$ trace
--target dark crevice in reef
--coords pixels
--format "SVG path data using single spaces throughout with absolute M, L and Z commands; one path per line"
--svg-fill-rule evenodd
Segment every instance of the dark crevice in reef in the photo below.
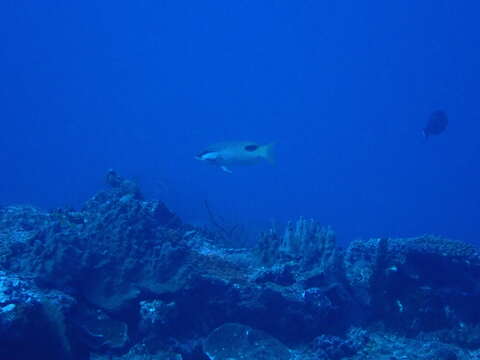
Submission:
M 0 209 L 0 358 L 20 360 L 38 358 L 77 360 L 114 360 L 291 359 L 478 359 L 480 355 L 480 258 L 477 248 L 468 244 L 432 236 L 401 239 L 383 238 L 352 242 L 345 250 L 336 245 L 334 232 L 312 220 L 300 219 L 287 225 L 285 231 L 270 230 L 261 235 L 256 248 L 229 248 L 224 233 L 218 234 L 185 224 L 161 202 L 144 199 L 137 185 L 109 170 L 107 177 L 109 188 L 93 196 L 81 210 L 59 209 L 47 212 L 28 206 L 7 206 Z

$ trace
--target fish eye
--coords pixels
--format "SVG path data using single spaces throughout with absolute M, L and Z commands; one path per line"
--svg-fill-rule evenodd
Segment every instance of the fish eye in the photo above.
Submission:
M 253 145 L 247 145 L 243 148 L 247 151 L 252 152 L 258 149 L 259 146 L 257 145 L 251 144 Z

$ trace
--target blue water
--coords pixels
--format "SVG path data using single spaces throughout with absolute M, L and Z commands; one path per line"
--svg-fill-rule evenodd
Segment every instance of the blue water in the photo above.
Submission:
M 199 224 L 209 221 L 203 203 L 205 199 L 227 222 L 246 224 L 252 233 L 303 215 L 332 226 L 341 241 L 377 236 L 408 236 L 431 233 L 471 242 L 480 242 L 480 166 L 480 110 L 478 99 L 480 52 L 479 1 L 376 1 L 186 1 L 83 1 L 79 2 L 7 0 L 0 3 L 0 204 L 28 203 L 47 208 L 66 205 L 79 206 L 103 185 L 103 176 L 109 167 L 140 182 L 148 196 L 161 198 L 187 222 Z M 231 175 L 193 159 L 194 155 L 209 143 L 230 140 L 245 140 L 277 143 L 277 164 L 235 168 Z M 448 131 L 425 142 L 420 133 L 431 112 L 443 108 L 450 119 Z

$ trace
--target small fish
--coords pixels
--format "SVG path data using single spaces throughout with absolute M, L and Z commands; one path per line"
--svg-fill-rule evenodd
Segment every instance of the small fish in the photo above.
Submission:
M 423 129 L 423 133 L 426 139 L 431 135 L 436 135 L 440 134 L 446 130 L 448 123 L 448 118 L 445 112 L 441 110 L 437 110 L 432 113 L 429 118 L 425 128 Z
M 274 144 L 260 145 L 256 143 L 244 141 L 246 142 L 226 142 L 212 145 L 208 147 L 203 151 L 197 154 L 195 158 L 198 160 L 205 161 L 209 163 L 220 167 L 224 171 L 228 173 L 232 173 L 228 166 L 233 165 L 248 165 L 257 163 L 264 159 L 274 164 L 274 154 L 273 152 Z

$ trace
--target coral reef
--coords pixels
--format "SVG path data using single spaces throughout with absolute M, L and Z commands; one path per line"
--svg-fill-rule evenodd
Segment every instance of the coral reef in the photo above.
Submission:
M 289 349 L 280 342 L 266 333 L 240 324 L 231 323 L 227 323 L 212 331 L 205 341 L 204 349 L 208 357 L 212 359 L 225 360 L 236 358 L 267 360 L 267 359 L 290 360 L 291 356 Z M 238 354 L 242 354 L 240 358 Z
M 29 206 L 8 206 L 0 209 L 0 358 L 31 359 L 41 354 L 42 358 L 75 360 L 108 359 L 127 360 L 292 359 L 478 359 L 480 351 L 480 257 L 478 248 L 465 243 L 429 236 L 404 239 L 383 238 L 352 242 L 345 250 L 337 245 L 333 231 L 312 220 L 302 218 L 288 224 L 283 232 L 273 229 L 262 234 L 255 248 L 229 248 L 210 232 L 185 224 L 161 202 L 144 199 L 137 185 L 109 170 L 106 179 L 109 188 L 96 194 L 80 209 L 56 209 L 48 212 Z M 31 351 L 22 345 L 26 341 L 34 345 Z
M 76 299 L 57 290 L 42 289 L 36 286 L 32 279 L 1 271 L 0 272 L 0 359 L 25 359 L 36 358 L 37 354 L 43 353 L 46 358 L 53 359 L 75 359 L 71 347 L 67 325 L 70 314 L 76 303 Z M 30 344 L 26 348 L 25 343 Z
M 377 239 L 353 242 L 347 249 L 344 260 L 347 278 L 351 288 L 365 308 L 370 310 L 372 317 L 380 319 L 388 326 L 411 336 L 416 335 L 421 332 L 455 328 L 459 323 L 476 324 L 480 319 L 480 309 L 472 304 L 480 300 L 480 255 L 477 249 L 471 245 L 456 241 L 427 236 L 408 239 Z

